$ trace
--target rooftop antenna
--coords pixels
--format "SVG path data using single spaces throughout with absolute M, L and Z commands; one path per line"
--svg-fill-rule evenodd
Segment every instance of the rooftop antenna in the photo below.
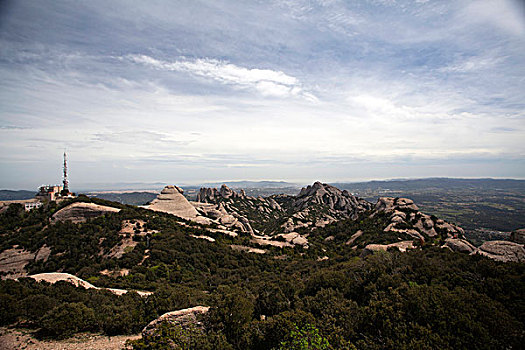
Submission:
M 64 157 L 63 172 L 63 191 L 64 193 L 68 193 L 69 191 L 68 185 L 69 185 L 68 181 L 67 168 L 67 154 L 65 150 L 64 149 L 63 159 Z

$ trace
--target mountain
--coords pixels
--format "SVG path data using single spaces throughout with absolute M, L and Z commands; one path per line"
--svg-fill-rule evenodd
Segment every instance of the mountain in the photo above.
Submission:
M 421 348 L 519 348 L 523 341 L 525 269 L 522 231 L 516 231 L 511 242 L 495 242 L 476 248 L 463 238 L 463 230 L 455 224 L 426 213 L 410 198 L 382 197 L 372 202 L 330 185 L 317 182 L 291 195 L 251 196 L 226 186 L 199 189 L 197 201 L 187 200 L 181 187 L 169 185 L 145 208 L 84 196 L 58 203 L 52 202 L 26 213 L 20 204 L 13 204 L 0 214 L 0 304 L 0 326 L 22 324 L 35 332 L 35 336 L 58 338 L 89 331 L 110 335 L 143 333 L 142 338 L 130 344 L 134 349 L 159 348 L 175 343 L 190 348 L 243 349 L 275 349 L 299 335 L 319 340 L 335 349 Z M 52 285 L 24 277 L 43 273 L 67 277 Z M 84 289 L 68 283 L 78 278 L 96 288 Z M 114 290 L 135 290 L 147 292 L 140 295 L 133 292 L 117 295 Z M 151 322 L 160 317 L 170 322 Z
M 87 195 L 107 200 L 124 204 L 135 205 L 144 205 L 155 199 L 157 195 L 157 191 L 141 191 L 137 192 L 115 191 L 109 192 L 91 192 L 87 193 Z
M 0 190 L 0 200 L 22 200 L 31 199 L 35 197 L 36 191 L 18 190 Z
M 379 189 L 402 190 L 416 190 L 434 188 L 461 189 L 476 189 L 480 190 L 487 189 L 509 189 L 525 191 L 525 180 L 509 179 L 494 179 L 490 178 L 482 179 L 443 178 L 425 178 L 423 179 L 404 179 L 377 181 L 338 183 L 333 183 L 333 185 L 339 188 L 355 191 L 366 189 Z
M 238 189 L 257 188 L 279 188 L 294 187 L 298 187 L 298 184 L 282 181 L 222 181 L 224 182 L 206 183 L 199 185 L 201 187 L 218 187 L 224 184 L 226 186 Z

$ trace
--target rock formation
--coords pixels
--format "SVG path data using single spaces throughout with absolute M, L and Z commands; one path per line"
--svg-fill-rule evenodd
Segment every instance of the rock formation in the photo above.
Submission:
M 162 323 L 166 322 L 172 325 L 179 326 L 183 328 L 194 327 L 192 328 L 203 329 L 203 324 L 198 320 L 198 315 L 202 315 L 207 313 L 209 311 L 209 307 L 205 306 L 197 306 L 191 308 L 168 312 L 162 315 L 156 319 L 151 322 L 143 329 L 142 334 L 143 337 L 150 336 L 154 336 L 156 333 L 158 328 Z
M 479 247 L 475 254 L 479 254 L 490 258 L 494 260 L 506 262 L 521 262 L 525 261 L 525 249 L 523 244 L 519 244 L 514 242 L 504 241 L 486 241 Z
M 31 252 L 16 246 L 10 249 L 7 249 L 0 253 L 0 271 L 2 274 L 2 278 L 17 278 L 26 276 L 28 274 L 24 267 L 30 262 L 42 260 L 46 262 L 51 252 L 50 248 L 45 245 L 35 252 Z
M 66 273 L 56 272 L 51 273 L 43 273 L 27 276 L 39 282 L 44 281 L 53 284 L 61 281 L 65 281 L 74 285 L 77 287 L 82 287 L 86 289 L 106 289 L 117 295 L 121 295 L 129 292 L 128 290 L 112 288 L 100 288 L 95 286 L 88 282 L 73 275 Z M 134 291 L 139 295 L 144 297 L 152 294 L 152 292 L 142 291 Z
M 121 211 L 117 208 L 90 203 L 77 202 L 69 205 L 63 208 L 58 211 L 52 216 L 55 221 L 70 221 L 74 223 L 79 223 L 87 221 L 89 219 L 98 217 L 103 215 L 107 213 L 113 213 Z
M 333 215 L 354 219 L 361 213 L 372 208 L 371 207 L 370 203 L 363 199 L 354 196 L 347 191 L 346 190 L 342 191 L 336 187 L 318 182 L 316 182 L 311 186 L 307 186 L 306 188 L 302 188 L 299 194 L 296 198 L 293 204 L 294 210 L 299 211 L 305 210 L 315 204 L 325 205 Z
M 147 207 L 152 210 L 166 212 L 188 220 L 195 219 L 200 215 L 192 204 L 183 196 L 183 190 L 177 186 L 167 185 L 152 203 Z
M 465 239 L 451 238 L 447 238 L 444 244 L 440 247 L 445 248 L 447 248 L 454 252 L 459 252 L 466 253 L 470 254 L 476 252 L 477 248 Z
M 385 232 L 394 232 L 406 234 L 416 239 L 427 241 L 431 238 L 438 236 L 452 238 L 463 238 L 464 234 L 463 229 L 455 225 L 449 223 L 445 221 L 420 212 L 418 208 L 411 199 L 401 198 L 384 197 L 379 199 L 374 207 L 371 217 L 382 213 L 386 214 L 389 220 L 388 224 L 384 229 Z
M 227 185 L 223 184 L 219 190 L 215 188 L 201 188 L 197 196 L 197 202 L 206 203 L 216 203 L 219 198 L 225 199 L 234 198 L 241 198 L 246 197 L 245 191 L 242 190 L 238 193 L 229 188 Z
M 366 245 L 361 254 L 362 257 L 366 256 L 374 252 L 381 251 L 386 251 L 390 248 L 395 248 L 402 252 L 404 252 L 409 249 L 413 249 L 415 248 L 414 243 L 413 241 L 401 241 L 396 243 L 388 244 L 370 244 Z

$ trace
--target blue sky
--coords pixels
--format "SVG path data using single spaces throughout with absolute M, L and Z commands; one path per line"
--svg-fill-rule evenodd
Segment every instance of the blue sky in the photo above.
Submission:
M 198 183 L 207 181 L 275 179 L 302 182 L 426 177 L 431 176 L 525 178 L 525 8 L 520 1 L 507 0 L 453 1 L 349 1 L 321 0 L 241 1 L 0 1 L 0 188 L 34 188 L 43 183 L 60 182 L 62 152 L 66 147 L 70 158 L 70 178 L 73 188 L 91 183 L 140 182 Z

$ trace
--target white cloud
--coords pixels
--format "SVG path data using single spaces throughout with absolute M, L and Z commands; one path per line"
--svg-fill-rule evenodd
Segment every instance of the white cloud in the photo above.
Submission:
M 525 34 L 525 7 L 523 2 L 515 0 L 480 0 L 468 2 L 468 4 L 460 14 L 460 19 L 473 24 L 488 24 L 509 34 L 523 37 Z
M 490 69 L 494 67 L 504 61 L 504 57 L 498 57 L 494 55 L 489 56 L 485 55 L 483 56 L 476 56 L 465 59 L 459 60 L 452 64 L 440 69 L 440 71 L 445 72 L 455 72 L 459 73 L 476 72 L 476 71 Z
M 282 97 L 288 97 L 297 96 L 312 99 L 313 95 L 304 91 L 298 79 L 288 75 L 283 72 L 266 69 L 250 69 L 238 66 L 228 62 L 214 59 L 206 58 L 191 60 L 183 59 L 171 62 L 159 60 L 146 55 L 130 55 L 126 57 L 133 62 L 147 65 L 162 70 L 183 72 L 198 76 L 207 78 L 225 84 L 232 85 L 235 87 L 255 89 L 265 96 Z

